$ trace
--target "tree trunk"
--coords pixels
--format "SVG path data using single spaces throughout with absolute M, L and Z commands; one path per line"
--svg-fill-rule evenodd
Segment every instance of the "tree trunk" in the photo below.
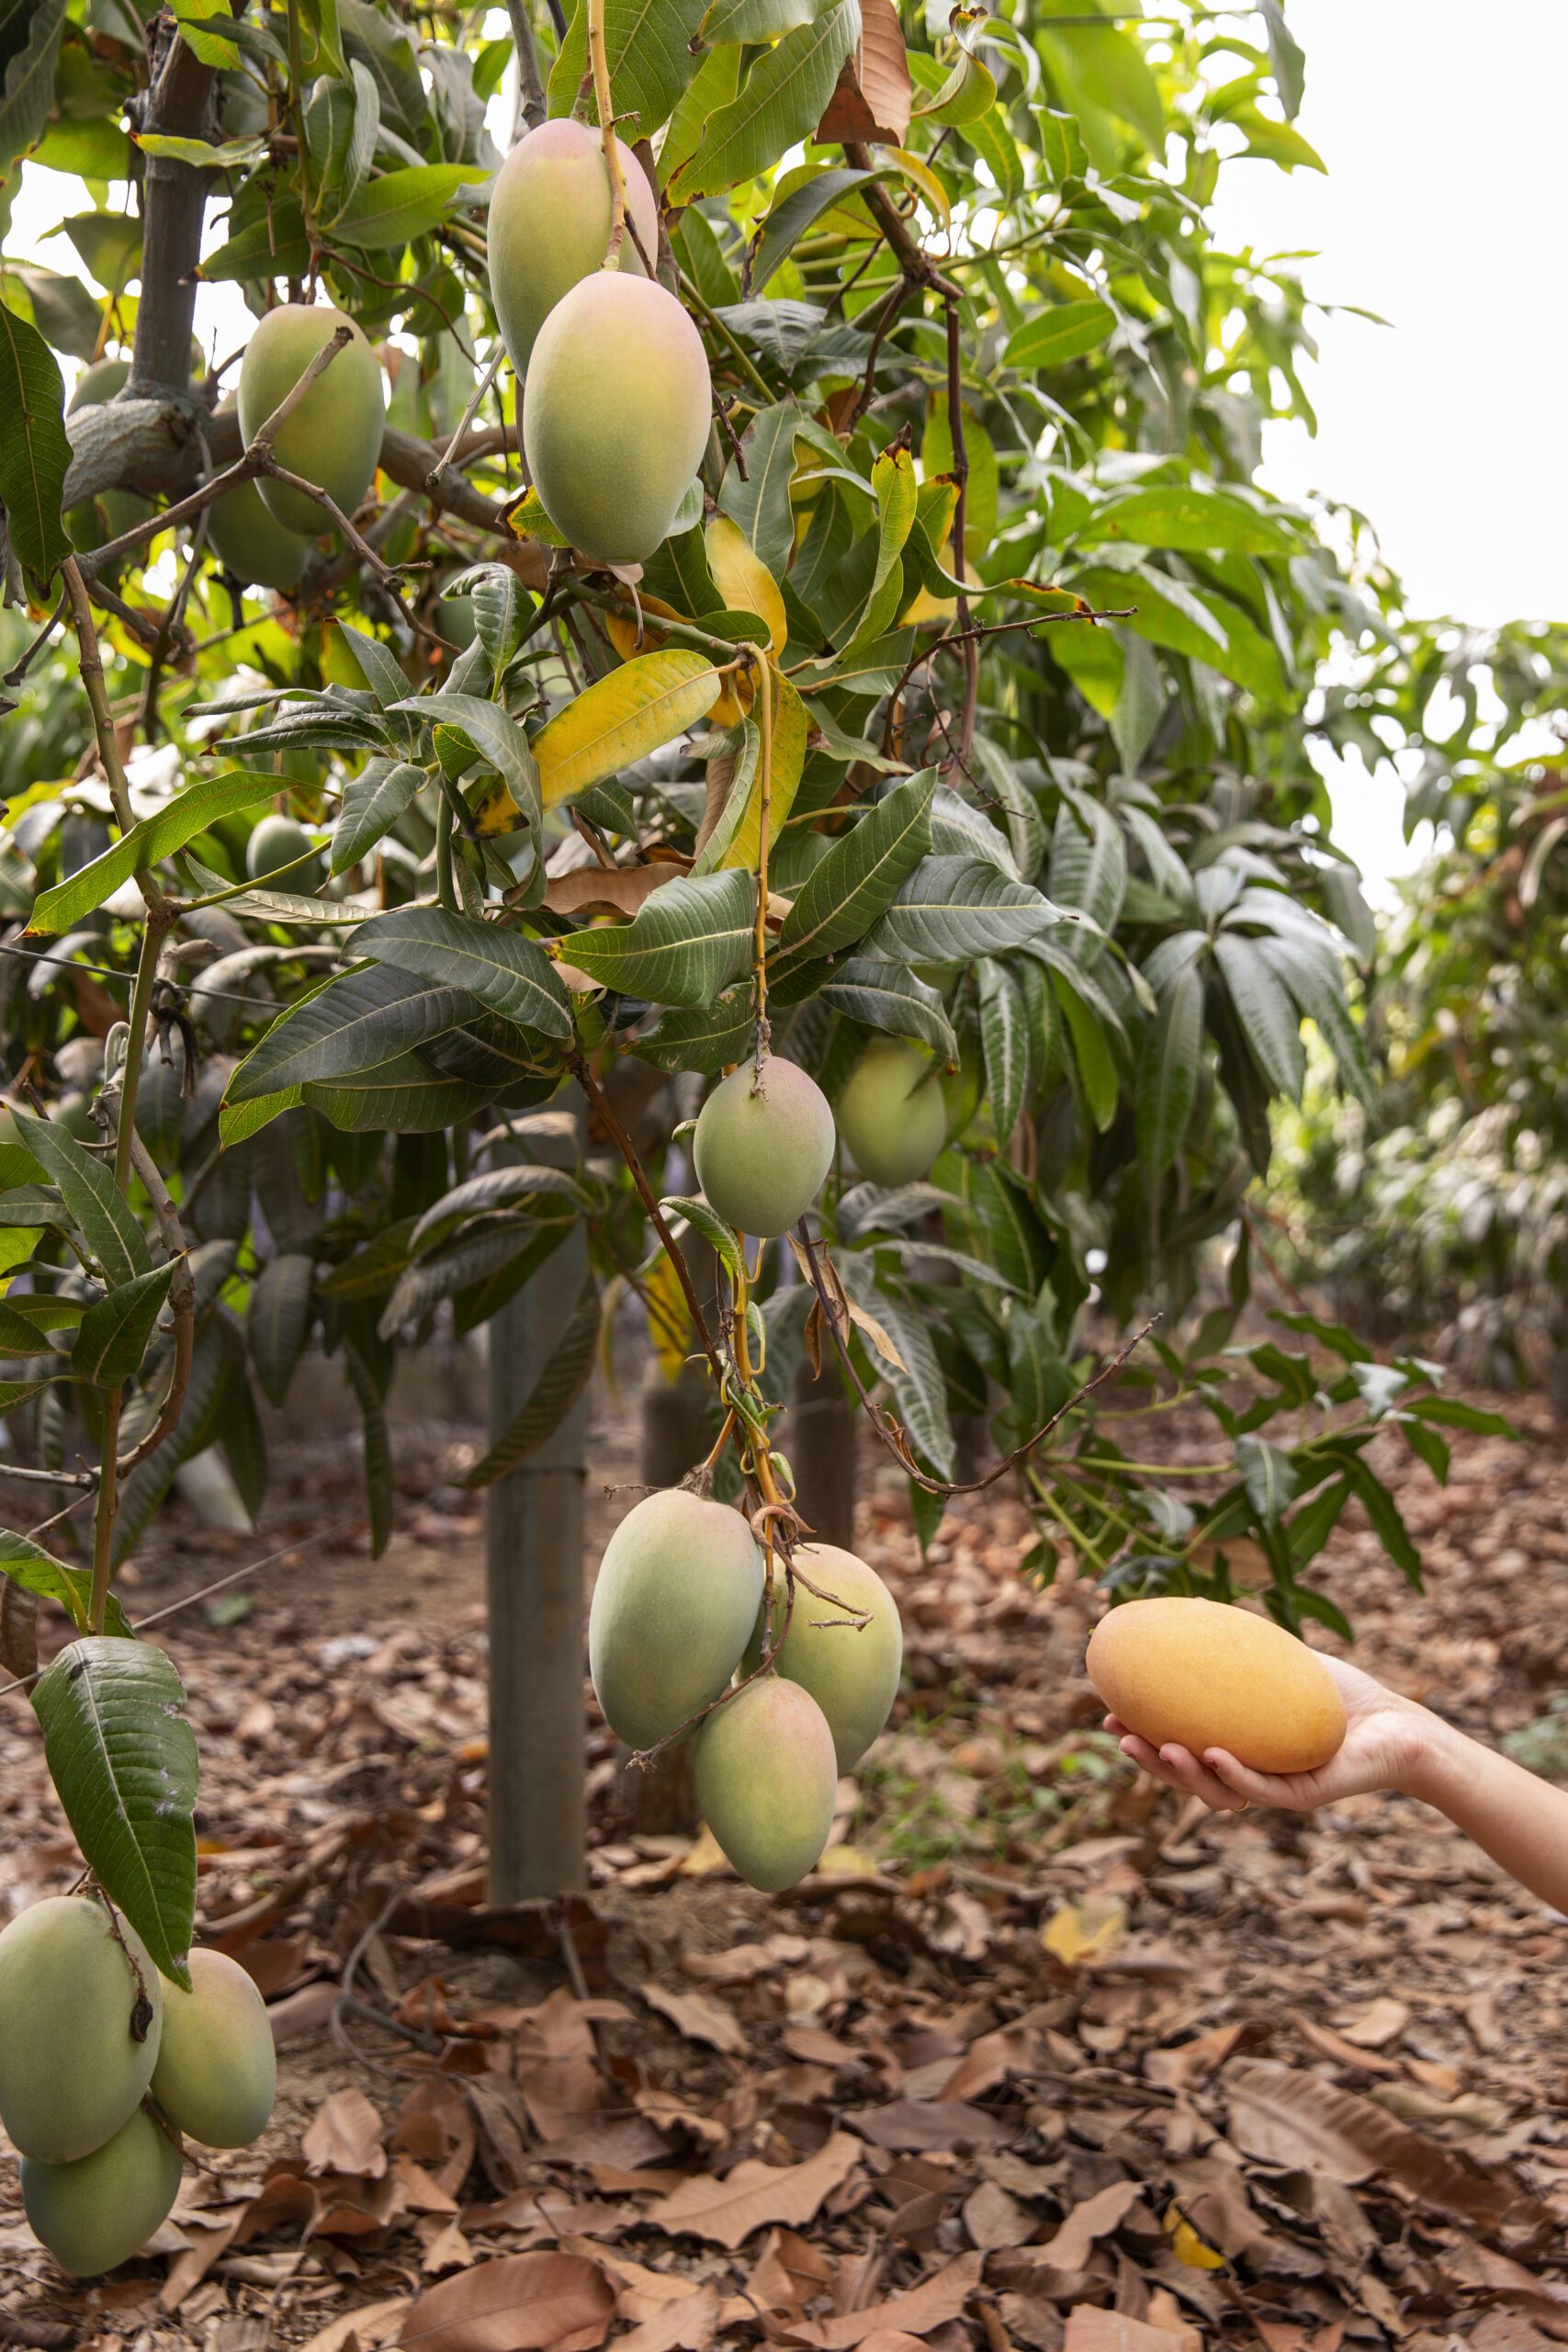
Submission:
M 487 1503 L 487 1589 L 490 1639 L 490 1897 L 498 1905 L 581 1887 L 585 1882 L 585 1707 L 583 1689 L 583 1501 L 587 1402 L 581 1397 L 553 1435 L 514 1471 L 491 1487 Z M 586 1239 L 581 1225 L 490 1324 L 491 1440 L 496 1442 L 515 1419 L 579 1302 L 586 1267 Z M 573 1167 L 581 1155 L 581 1097 L 573 1127 L 541 1135 L 536 1148 L 539 1159 Z
M 820 1378 L 814 1378 L 808 1363 L 803 1364 L 795 1383 L 784 1434 L 784 1451 L 795 1476 L 797 1505 L 818 1540 L 845 1549 L 852 1549 L 857 1484 L 857 1414 L 835 1360 L 825 1362 Z

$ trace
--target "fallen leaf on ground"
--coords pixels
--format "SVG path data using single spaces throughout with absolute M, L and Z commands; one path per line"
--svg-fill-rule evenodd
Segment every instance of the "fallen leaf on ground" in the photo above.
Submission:
M 705 2176 L 692 2179 L 652 2210 L 647 2218 L 652 2226 L 697 2236 L 733 2250 L 756 2230 L 782 2223 L 798 2227 L 812 2220 L 829 2193 L 850 2177 L 862 2159 L 860 2143 L 846 2133 L 835 2133 L 815 2155 L 795 2166 L 773 2166 L 754 2159 L 745 2160 L 721 2179 Z
M 334 2173 L 373 2180 L 382 2177 L 388 2166 L 383 2120 L 372 2103 L 356 2088 L 332 2093 L 303 2134 L 302 2147 L 307 2171 L 312 2174 Z
M 411 2352 L 590 2352 L 604 2340 L 614 2313 L 615 2296 L 601 2268 L 581 2256 L 553 2252 L 534 2252 L 488 2260 L 425 2291 L 408 2311 L 398 2343 Z

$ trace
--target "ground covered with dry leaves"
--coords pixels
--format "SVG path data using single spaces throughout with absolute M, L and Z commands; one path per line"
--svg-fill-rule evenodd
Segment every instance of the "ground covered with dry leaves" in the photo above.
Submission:
M 1086 1585 L 1023 1586 L 1024 1518 L 999 1492 L 961 1505 L 923 1563 L 900 1498 L 869 1468 L 858 1541 L 899 1597 L 909 1672 L 894 1726 L 843 1798 L 831 1868 L 784 1899 L 752 1895 L 687 1837 L 635 1834 L 609 1744 L 594 1729 L 592 1885 L 585 1898 L 496 1916 L 483 1909 L 484 1667 L 481 1528 L 453 1481 L 473 1432 L 401 1431 L 400 1534 L 376 1567 L 359 1534 L 321 1535 L 357 1514 L 351 1447 L 301 1452 L 263 1534 L 289 1552 L 249 1588 L 165 1621 L 203 1749 L 201 1932 L 250 1967 L 274 2007 L 282 2095 L 263 2144 L 195 2171 L 149 2256 L 96 2290 L 71 2290 L 25 2230 L 12 2159 L 0 2154 L 0 2345 L 446 2352 L 695 2352 L 769 2344 L 807 2352 L 1339 2352 L 1339 2346 L 1521 2352 L 1568 2341 L 1568 2057 L 1562 1925 L 1419 1807 L 1370 1797 L 1307 1823 L 1271 1815 L 1220 1823 L 1133 1779 L 1101 1733 L 1081 1657 L 1100 1604 Z M 1324 1582 L 1358 1623 L 1362 1661 L 1477 1733 L 1568 1770 L 1550 1702 L 1568 1683 L 1568 1476 L 1545 1408 L 1514 1407 L 1527 1443 L 1461 1439 L 1448 1491 L 1406 1469 L 1400 1497 L 1427 1567 L 1418 1600 L 1348 1522 Z M 74 1867 L 27 1706 L 0 1704 L 0 1916 L 70 1883 Z M 175 1510 L 140 1555 L 126 1603 L 141 1618 L 262 1548 L 204 1534 Z M 605 1477 L 635 1477 L 626 1424 L 601 1412 L 595 1456 Z M 594 1550 L 620 1508 L 594 1496 Z

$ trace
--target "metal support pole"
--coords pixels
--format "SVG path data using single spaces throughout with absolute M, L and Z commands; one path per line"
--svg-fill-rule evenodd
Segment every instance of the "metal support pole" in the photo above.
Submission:
M 487 1590 L 490 1644 L 489 1720 L 490 1900 L 499 1905 L 580 1888 L 585 1883 L 585 1770 L 583 1504 L 587 1408 L 584 1396 L 536 1453 L 489 1489 L 487 1504 Z M 586 1269 L 586 1238 L 580 1226 L 489 1325 L 491 1440 L 494 1443 L 514 1421 L 577 1306 Z M 581 1148 L 584 1106 L 572 1087 L 570 1117 L 532 1123 L 531 1148 L 537 1159 L 576 1166 Z

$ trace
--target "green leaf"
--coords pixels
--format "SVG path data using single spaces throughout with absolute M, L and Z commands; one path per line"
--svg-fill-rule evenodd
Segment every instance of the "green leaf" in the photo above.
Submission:
M 311 1320 L 314 1266 L 311 1258 L 301 1252 L 283 1252 L 265 1262 L 253 1285 L 246 1309 L 244 1332 L 250 1356 L 264 1394 L 276 1408 L 284 1406 L 292 1376 L 306 1346 Z
M 928 851 L 931 836 L 931 812 L 937 775 L 931 770 L 906 780 L 880 799 L 818 862 L 795 897 L 781 931 L 779 955 L 794 963 L 826 956 L 860 940 L 889 906 L 900 886 Z
M 1047 879 L 1053 902 L 1088 915 L 1100 932 L 1109 933 L 1114 927 L 1125 897 L 1127 876 L 1125 842 L 1118 820 L 1100 803 L 1080 804 L 1092 824 L 1092 837 L 1070 803 L 1063 798 L 1054 831 Z M 1093 960 L 1102 948 L 1093 931 L 1074 929 L 1067 934 L 1068 950 L 1083 960 Z
M 1300 1477 L 1288 1453 L 1250 1433 L 1238 1439 L 1235 1449 L 1236 1464 L 1249 1502 L 1266 1527 L 1275 1528 L 1297 1493 Z
M 1191 482 L 1135 490 L 1109 501 L 1095 510 L 1080 535 L 1087 541 L 1113 540 L 1173 550 L 1288 556 L 1297 550 L 1297 533 L 1277 515 L 1252 504 L 1238 493 Z
M 1261 954 L 1259 943 L 1231 932 L 1222 932 L 1214 942 L 1214 953 L 1246 1042 L 1265 1080 L 1273 1091 L 1298 1100 L 1304 1076 L 1305 1058 L 1294 1005 Z
M 735 466 L 728 468 L 720 492 L 720 508 L 739 526 L 754 552 L 775 580 L 784 578 L 794 544 L 794 521 L 790 498 L 795 443 L 804 423 L 798 406 L 792 399 L 758 411 L 741 444 L 746 465 L 744 481 Z M 707 604 L 698 603 L 694 609 L 701 616 L 716 602 L 716 591 Z M 694 533 L 699 549 L 704 545 L 700 535 Z
M 1476 1433 L 1498 1436 L 1521 1442 L 1519 1430 L 1500 1413 L 1470 1404 L 1462 1400 L 1438 1396 L 1418 1397 L 1407 1409 L 1423 1421 Z
M 460 188 L 481 187 L 486 174 L 476 164 L 417 164 L 395 170 L 364 187 L 351 206 L 338 216 L 330 228 L 333 242 L 363 250 L 402 248 L 444 222 Z
M 976 965 L 982 1046 L 987 1088 L 997 1140 L 1005 1148 L 1018 1122 L 1029 1080 L 1031 1058 L 1028 1014 L 1022 989 L 1001 963 L 987 958 Z
M 183 162 L 202 169 L 225 170 L 248 165 L 265 157 L 268 151 L 265 138 L 249 137 L 215 144 L 197 139 L 147 133 L 137 136 L 136 144 L 145 154 Z
M 93 1577 L 90 1568 L 73 1567 L 55 1558 L 27 1537 L 6 1530 L 0 1530 L 0 1574 L 22 1589 L 59 1603 L 80 1633 L 87 1632 Z M 131 1632 L 118 1600 L 110 1594 L 106 1611 L 106 1633 L 123 1639 Z
M 711 0 L 701 19 L 697 37 L 703 44 L 773 42 L 788 31 L 814 22 L 834 5 L 834 0 Z
M 918 1039 L 947 1060 L 957 1059 L 957 1042 L 938 992 L 901 964 L 852 956 L 836 966 L 819 992 L 824 1004 L 863 1025 L 895 1035 Z
M 465 989 L 492 1012 L 525 1028 L 565 1042 L 573 1035 L 570 999 L 549 958 L 535 941 L 496 923 L 454 914 L 443 909 L 410 907 L 369 919 L 355 935 L 355 952 L 434 982 L 444 981 Z
M 377 758 L 369 762 L 360 775 L 345 782 L 342 791 L 339 814 L 333 836 L 330 873 L 333 878 L 358 864 L 398 821 L 429 777 L 429 771 L 411 763 Z
M 666 121 L 698 66 L 691 49 L 706 0 L 604 0 L 605 46 L 618 134 L 629 144 L 652 134 Z M 579 0 L 549 75 L 548 100 L 552 117 L 570 113 L 588 66 L 584 7 Z
M 469 1489 L 487 1486 L 513 1470 L 550 1437 L 567 1417 L 585 1387 L 597 1353 L 602 1309 L 596 1286 L 591 1275 L 586 1280 L 577 1306 L 549 1361 L 541 1371 L 518 1416 L 504 1435 L 468 1474 L 463 1482 Z
M 383 1398 L 360 1352 L 349 1341 L 344 1348 L 344 1366 L 360 1408 L 364 1435 L 364 1455 L 367 1494 L 370 1522 L 372 1557 L 379 1558 L 386 1549 L 392 1531 L 393 1490 L 390 1448 Z
M 0 506 L 4 507 L 9 541 L 19 562 L 39 581 L 47 581 L 72 546 L 62 520 L 62 495 L 72 451 L 63 423 L 63 385 L 59 366 L 36 327 L 0 303 Z M 10 103 L 8 91 L 0 109 L 0 127 Z
M 184 1713 L 185 1692 L 173 1662 L 164 1652 L 140 1642 L 90 1634 L 61 1652 L 36 1686 L 32 1701 L 43 1730 L 47 1768 L 83 1854 L 109 1897 L 134 1927 L 161 1973 L 189 1988 L 186 1963 L 194 1925 L 197 1865 L 194 1817 L 198 1779 L 197 1744 Z
M 469 1020 L 481 1009 L 478 1000 L 465 988 L 434 983 L 383 963 L 344 974 L 280 1018 L 230 1079 L 224 1102 L 234 1105 L 304 1084 L 339 1081 L 399 1061 L 413 1047 Z
M 565 944 L 569 960 L 604 986 L 655 1003 L 679 1007 L 707 1006 L 748 965 L 751 957 L 757 887 L 755 876 L 734 869 L 719 874 L 673 879 L 649 897 L 630 924 L 576 932 Z
M 61 935 L 73 929 L 86 914 L 98 908 L 138 871 L 150 869 L 185 846 L 222 818 L 262 804 L 287 789 L 290 779 L 277 775 L 236 769 L 192 786 L 150 817 L 142 820 L 108 849 L 39 896 L 29 919 L 28 936 Z
M 632 1040 L 627 1049 L 635 1056 L 666 1070 L 712 1075 L 742 1057 L 755 1035 L 754 989 L 749 981 L 720 995 L 711 1006 L 664 1012 L 652 1026 Z
M 108 1166 L 86 1150 L 59 1124 L 15 1109 L 12 1114 L 19 1137 L 36 1162 L 58 1186 L 64 1206 L 112 1290 L 129 1283 L 151 1269 L 151 1254 L 138 1222 L 118 1189 Z
M 841 68 L 860 38 L 861 19 L 858 0 L 840 0 L 818 21 L 797 27 L 756 58 L 736 99 L 712 116 L 697 151 L 677 169 L 667 193 L 667 200 L 677 206 L 757 176 L 776 163 L 793 144 L 810 136 L 825 110 Z
M 311 245 L 299 202 L 291 197 L 282 196 L 265 215 L 250 222 L 200 263 L 198 275 L 203 281 L 257 283 L 279 274 L 299 274 L 310 266 Z
M 887 910 L 864 942 L 865 954 L 914 963 L 963 961 L 998 953 L 1030 940 L 1059 920 L 1050 901 L 1030 885 L 1010 876 L 989 859 L 949 856 L 924 858 L 901 885 Z
M 71 1354 L 72 1369 L 78 1376 L 107 1388 L 118 1386 L 138 1373 L 175 1269 L 172 1263 L 153 1268 L 114 1289 L 85 1315 Z
M 320 1111 L 330 1124 L 345 1132 L 428 1133 L 453 1126 L 480 1108 L 491 1098 L 491 1085 L 469 1082 L 436 1069 L 418 1052 L 410 1051 L 372 1068 L 305 1085 L 297 1091 L 307 1104 Z
M 400 701 L 390 706 L 389 715 L 409 715 L 444 729 L 449 727 L 463 737 L 502 781 L 515 807 L 536 833 L 542 820 L 539 769 L 523 728 L 497 705 L 462 693 L 445 693 L 436 696 Z
M 525 1217 L 543 1216 L 558 1217 L 591 1208 L 593 1197 L 572 1170 L 546 1162 L 527 1161 L 496 1168 L 467 1179 L 444 1194 L 417 1218 L 406 1238 L 407 1255 L 417 1258 L 445 1241 L 460 1225 L 497 1212 L 517 1212 Z
M 743 276 L 743 291 L 749 296 L 760 296 L 797 242 L 819 217 L 877 175 L 871 171 L 836 166 L 817 172 L 792 187 L 766 217 L 748 248 Z M 799 0 L 786 0 L 786 5 L 799 5 Z
M 1161 1001 L 1157 1018 L 1145 1036 L 1134 1090 L 1138 1151 L 1152 1175 L 1160 1176 L 1170 1167 L 1185 1139 L 1196 1095 L 1203 1033 L 1203 987 L 1197 967 L 1190 964 L 1179 974 Z
M 746 1270 L 742 1244 L 731 1227 L 703 1199 L 673 1195 L 661 1201 L 660 1206 L 671 1218 L 683 1219 L 707 1241 L 719 1259 L 738 1292 L 745 1287 Z
M 65 0 L 33 0 L 20 10 L 18 21 L 26 27 L 26 38 L 17 48 L 13 28 L 0 21 L 0 54 L 6 56 L 0 85 L 0 175 L 34 144 L 47 122 L 54 94 L 56 66 L 66 12 Z
M 1054 304 L 1029 320 L 1010 336 L 1003 356 L 1005 365 L 1025 371 L 1058 367 L 1095 350 L 1109 338 L 1116 324 L 1116 314 L 1098 298 Z
M 1377 1105 L 1378 1091 L 1359 1031 L 1351 1017 L 1346 999 L 1342 974 L 1332 950 L 1315 951 L 1307 942 L 1292 937 L 1264 938 L 1256 944 L 1264 961 L 1282 981 L 1302 1013 L 1313 1020 L 1334 1055 L 1340 1077 L 1356 1099 L 1371 1112 Z
M 874 573 L 862 612 L 847 644 L 841 648 L 840 659 L 877 641 L 893 624 L 905 599 L 901 556 L 915 524 L 919 492 L 912 458 L 907 448 L 896 444 L 884 450 L 874 463 L 872 480 L 877 503 L 876 550 Z
M 1153 154 L 1162 154 L 1165 141 L 1165 117 L 1158 85 L 1137 40 L 1121 31 L 1097 0 L 1039 0 L 1037 38 L 1042 54 L 1075 111 L 1085 107 L 1103 109 L 1134 130 Z M 1050 17 L 1074 17 L 1074 25 L 1055 33 L 1045 28 Z M 1083 21 L 1093 15 L 1107 17 L 1102 26 Z

